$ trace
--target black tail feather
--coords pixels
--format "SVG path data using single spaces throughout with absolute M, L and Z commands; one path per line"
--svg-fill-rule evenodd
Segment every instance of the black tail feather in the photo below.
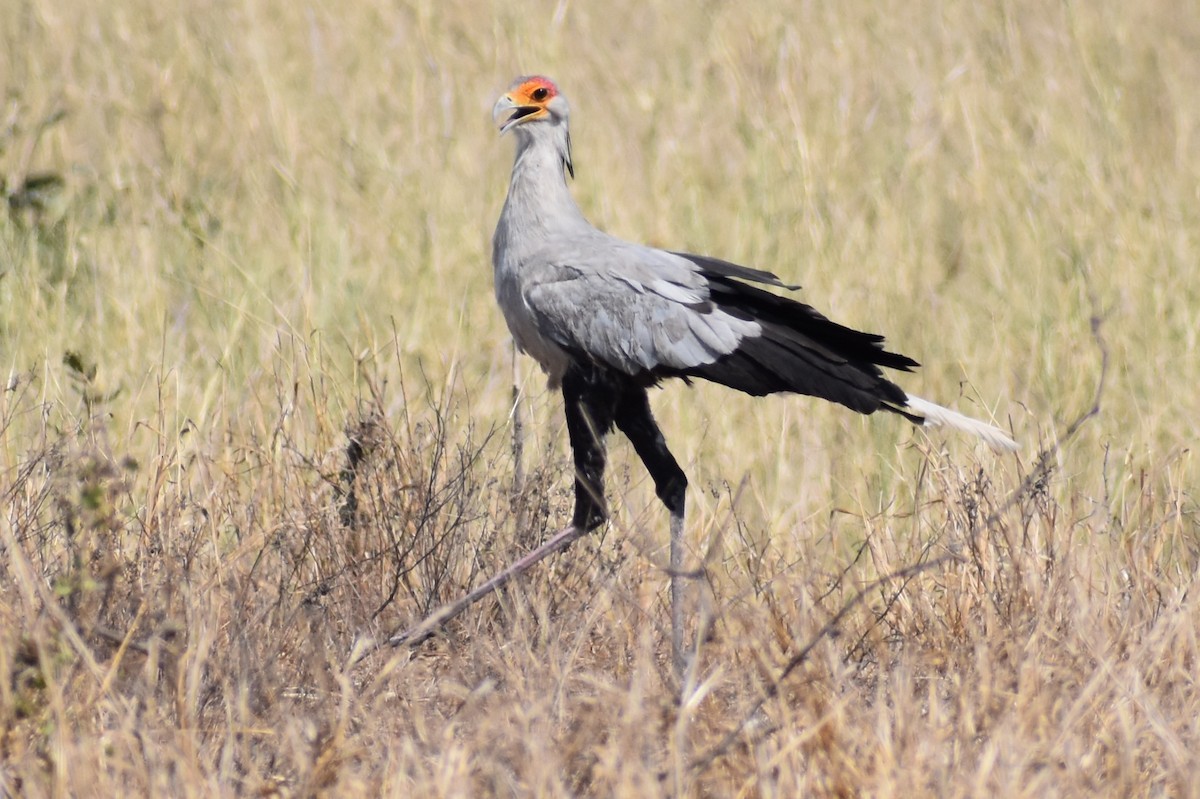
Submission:
M 738 278 L 783 285 L 769 279 L 775 276 L 708 259 L 702 260 L 687 256 L 695 261 L 709 282 L 710 300 L 724 312 L 760 323 L 762 335 L 745 338 L 733 352 L 709 364 L 671 372 L 675 375 L 709 380 L 757 396 L 783 391 L 820 397 L 867 415 L 881 409 L 909 416 L 903 409 L 908 397 L 903 390 L 885 377 L 881 367 L 909 371 L 920 365 L 913 359 L 884 349 L 884 337 L 836 324 L 810 306 L 743 283 Z

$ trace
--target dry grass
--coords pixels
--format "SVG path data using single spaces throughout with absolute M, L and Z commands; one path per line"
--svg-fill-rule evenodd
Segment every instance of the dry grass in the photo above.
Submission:
M 642 3 L 243 3 L 28 2 L 0 13 L 0 169 L 8 201 L 0 231 L 0 795 L 1200 796 L 1200 608 L 1191 585 L 1200 562 L 1194 455 L 1200 295 L 1200 14 L 1180 3 L 771 3 L 759 0 L 647 11 Z M 795 397 L 753 401 L 710 387 L 671 387 L 654 398 L 669 439 L 691 475 L 689 537 L 707 572 L 694 617 L 708 620 L 696 685 L 674 686 L 665 660 L 665 515 L 628 447 L 614 441 L 614 524 L 463 617 L 417 653 L 381 652 L 350 668 L 356 643 L 389 634 L 452 598 L 556 529 L 569 514 L 566 444 L 557 401 L 528 362 L 518 364 L 529 427 L 520 492 L 510 443 L 511 349 L 491 296 L 487 246 L 506 184 L 512 143 L 497 140 L 486 111 L 515 73 L 551 73 L 573 100 L 579 199 L 594 221 L 623 236 L 716 254 L 778 271 L 837 319 L 886 333 L 898 349 L 928 364 L 906 387 L 1011 425 L 1027 449 L 1010 460 Z M 1110 366 L 1099 411 L 1066 437 L 1067 426 L 1091 408 L 1106 347 Z

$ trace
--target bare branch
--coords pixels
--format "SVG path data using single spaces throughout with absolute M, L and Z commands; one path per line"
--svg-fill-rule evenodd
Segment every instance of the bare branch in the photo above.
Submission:
M 767 701 L 778 695 L 780 685 L 794 670 L 804 663 L 820 641 L 836 633 L 845 617 L 878 588 L 897 580 L 908 580 L 921 573 L 958 560 L 955 555 L 946 555 L 934 560 L 905 567 L 873 581 L 861 589 L 810 639 L 808 643 L 787 662 L 773 683 L 768 686 L 765 695 L 752 705 L 750 709 L 716 746 L 690 763 L 689 770 L 696 772 L 703 771 L 732 747 L 747 724 L 761 709 Z

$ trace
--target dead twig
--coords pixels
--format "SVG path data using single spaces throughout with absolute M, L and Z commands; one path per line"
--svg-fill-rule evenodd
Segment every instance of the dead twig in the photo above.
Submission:
M 825 638 L 837 632 L 843 620 L 870 595 L 879 588 L 897 580 L 907 581 L 921 573 L 962 559 L 955 555 L 946 555 L 934 560 L 905 567 L 875 580 L 859 590 L 808 642 L 802 649 L 790 658 L 774 681 L 767 687 L 766 692 L 722 739 L 719 743 L 689 764 L 689 771 L 701 772 L 730 749 L 746 726 L 759 712 L 766 702 L 778 695 L 779 687 L 793 671 L 805 662 L 815 647 Z

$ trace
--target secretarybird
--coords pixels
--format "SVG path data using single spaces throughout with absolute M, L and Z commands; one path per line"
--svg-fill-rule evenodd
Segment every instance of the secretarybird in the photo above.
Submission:
M 516 155 L 507 197 L 493 239 L 495 293 L 517 347 L 538 361 L 553 387 L 561 387 L 575 468 L 575 506 L 571 525 L 468 597 L 392 642 L 411 640 L 541 559 L 602 524 L 607 518 L 602 482 L 605 465 L 604 437 L 615 427 L 626 435 L 654 481 L 656 493 L 669 510 L 673 661 L 677 672 L 683 668 L 681 574 L 686 476 L 669 450 L 651 412 L 646 390 L 669 378 L 709 380 L 755 396 L 781 392 L 813 395 L 866 415 L 882 409 L 924 426 L 946 425 L 976 435 L 997 450 L 1015 450 L 1018 445 L 1000 429 L 907 393 L 882 374 L 881 366 L 909 372 L 918 362 L 883 349 L 883 337 L 837 325 L 809 306 L 750 284 L 789 289 L 776 275 L 706 256 L 667 251 L 624 241 L 596 229 L 584 217 L 567 189 L 566 174 L 574 176 L 568 125 L 568 103 L 551 79 L 535 76 L 518 78 L 494 105 L 493 118 L 516 138 Z

